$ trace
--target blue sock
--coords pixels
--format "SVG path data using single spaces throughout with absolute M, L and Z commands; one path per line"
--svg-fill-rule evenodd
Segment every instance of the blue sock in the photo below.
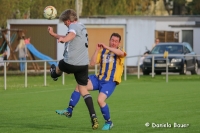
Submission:
M 107 104 L 103 107 L 101 107 L 101 111 L 103 116 L 105 120 L 106 121 L 108 121 L 106 122 L 110 121 L 110 114 L 108 105 Z
M 78 102 L 80 98 L 80 93 L 76 91 L 74 91 L 71 96 L 69 104 L 69 107 L 67 108 L 70 113 L 72 113 L 73 109 L 76 105 Z

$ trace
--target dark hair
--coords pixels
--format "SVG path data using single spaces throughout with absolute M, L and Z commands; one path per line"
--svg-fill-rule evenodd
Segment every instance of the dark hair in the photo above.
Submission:
M 112 35 L 110 37 L 111 40 L 112 36 L 118 37 L 119 39 L 119 43 L 121 40 L 121 36 L 117 33 L 112 33 Z
M 149 49 L 148 51 L 144 52 L 143 55 L 147 54 L 151 54 L 150 53 Z
M 59 19 L 61 21 L 65 21 L 70 20 L 71 22 L 76 21 L 77 21 L 77 16 L 76 12 L 72 9 L 68 9 L 68 10 L 63 11 L 60 16 Z

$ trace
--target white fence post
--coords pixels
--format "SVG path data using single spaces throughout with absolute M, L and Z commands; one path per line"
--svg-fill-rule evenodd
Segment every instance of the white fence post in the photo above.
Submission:
M 124 66 L 124 79 L 126 82 L 127 78 L 127 66 L 126 59 L 128 58 L 125 58 L 124 63 L 125 63 Z
M 63 71 L 62 76 L 62 83 L 64 86 L 65 82 L 65 73 Z
M 46 69 L 47 65 L 46 67 L 47 62 L 45 60 L 44 65 L 44 86 L 46 86 L 46 79 L 47 81 L 46 76 Z
M 152 57 L 152 77 L 154 77 L 154 54 Z
M 168 57 L 166 57 L 166 81 L 168 84 Z
M 138 73 L 137 74 L 139 80 L 140 77 L 140 62 L 141 56 L 138 56 Z
M 27 62 L 25 62 L 25 87 L 27 87 Z
M 6 90 L 7 85 L 6 82 L 7 84 L 6 77 L 6 62 L 4 62 L 4 89 Z

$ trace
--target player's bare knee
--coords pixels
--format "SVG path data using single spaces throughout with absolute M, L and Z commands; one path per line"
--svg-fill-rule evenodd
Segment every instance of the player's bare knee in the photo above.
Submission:
M 100 107 L 101 107 L 105 106 L 106 102 L 105 104 L 105 100 L 100 97 L 98 97 L 97 101 Z
M 78 89 L 81 95 L 84 96 L 90 93 L 88 91 L 87 89 L 87 86 L 79 85 L 78 84 Z
M 78 85 L 77 85 L 75 89 L 75 91 L 79 92 Z

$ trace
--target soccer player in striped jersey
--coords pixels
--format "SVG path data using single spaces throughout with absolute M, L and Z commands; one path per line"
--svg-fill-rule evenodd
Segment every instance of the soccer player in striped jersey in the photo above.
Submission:
M 103 130 L 109 130 L 113 127 L 113 123 L 111 120 L 109 108 L 107 102 L 106 104 L 106 99 L 109 98 L 114 91 L 116 87 L 116 85 L 119 85 L 121 81 L 121 77 L 123 72 L 124 61 L 125 55 L 126 57 L 126 52 L 122 50 L 119 46 L 121 40 L 121 36 L 117 33 L 113 33 L 110 38 L 109 42 L 109 46 L 106 45 L 101 43 L 97 44 L 96 49 L 91 59 L 90 64 L 90 65 L 94 66 L 96 64 L 100 64 L 100 69 L 98 74 L 96 75 L 90 75 L 88 80 L 87 89 L 91 91 L 94 90 L 98 90 L 99 92 L 98 99 L 98 103 L 100 107 L 100 109 L 105 120 L 105 123 L 102 129 Z M 77 86 L 75 90 L 72 94 L 70 99 L 68 108 L 64 110 L 59 110 L 57 111 L 59 115 L 64 115 L 70 118 L 72 115 L 73 108 L 75 107 L 78 102 L 80 97 L 79 91 Z M 61 113 L 59 112 L 65 112 L 65 114 Z

